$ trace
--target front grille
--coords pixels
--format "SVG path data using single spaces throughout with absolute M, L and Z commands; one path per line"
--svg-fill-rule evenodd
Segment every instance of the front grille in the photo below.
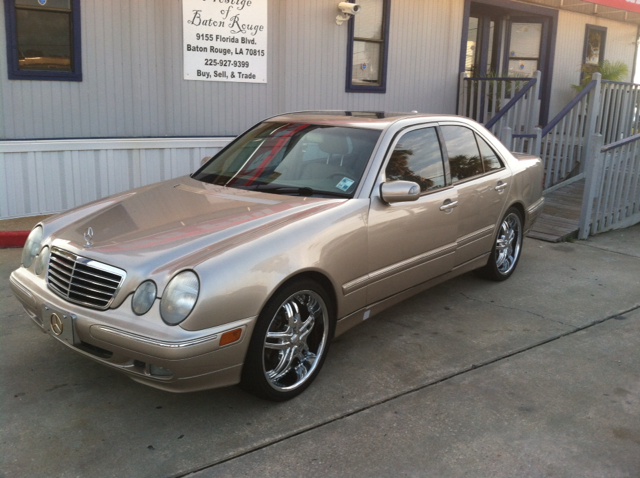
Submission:
M 50 289 L 68 301 L 89 307 L 103 310 L 109 307 L 126 276 L 126 272 L 120 269 L 53 247 L 51 253 L 47 276 L 47 282 Z

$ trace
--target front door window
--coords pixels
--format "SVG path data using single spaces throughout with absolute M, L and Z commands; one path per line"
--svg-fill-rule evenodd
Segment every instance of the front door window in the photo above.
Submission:
M 465 72 L 467 77 L 476 77 L 477 64 L 476 55 L 477 57 L 479 38 L 479 18 L 475 17 L 469 17 L 469 25 L 467 35 L 466 57 L 465 62 Z
M 540 56 L 542 37 L 543 23 L 516 22 L 511 23 L 511 31 L 509 49 L 509 57 L 508 66 L 509 76 L 531 78 L 536 70 L 540 69 Z
M 493 15 L 478 12 L 480 13 L 470 15 L 467 33 L 467 39 L 465 65 L 466 77 L 477 77 L 496 76 L 498 60 L 497 48 L 499 41 L 497 37 L 499 32 L 499 25 Z

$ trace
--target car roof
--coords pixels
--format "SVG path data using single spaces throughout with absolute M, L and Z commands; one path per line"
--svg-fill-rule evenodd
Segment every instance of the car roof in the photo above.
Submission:
M 405 119 L 410 119 L 418 121 L 428 119 L 441 119 L 445 117 L 452 117 L 450 115 L 420 114 L 416 112 L 383 112 L 361 111 L 301 111 L 278 115 L 265 120 L 269 122 L 306 123 L 313 124 L 363 128 L 383 130 L 398 121 Z

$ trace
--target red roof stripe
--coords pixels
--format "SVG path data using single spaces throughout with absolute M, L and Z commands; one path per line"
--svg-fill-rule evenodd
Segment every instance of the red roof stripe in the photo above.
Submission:
M 598 4 L 623 10 L 628 11 L 640 13 L 640 0 L 583 0 L 591 3 Z

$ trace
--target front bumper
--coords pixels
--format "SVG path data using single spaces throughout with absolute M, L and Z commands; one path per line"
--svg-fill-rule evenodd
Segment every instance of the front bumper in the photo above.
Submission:
M 159 317 L 159 300 L 145 316 L 136 317 L 131 310 L 131 295 L 118 308 L 99 311 L 72 304 L 49 290 L 44 279 L 21 267 L 11 274 L 10 282 L 13 293 L 22 304 L 29 316 L 39 328 L 76 352 L 100 363 L 125 373 L 135 380 L 157 388 L 175 392 L 185 392 L 231 385 L 239 382 L 243 363 L 256 318 L 251 317 L 221 326 L 198 331 L 187 331 L 178 326 L 167 326 Z M 225 331 L 242 328 L 241 340 L 229 345 L 220 346 L 220 337 Z

